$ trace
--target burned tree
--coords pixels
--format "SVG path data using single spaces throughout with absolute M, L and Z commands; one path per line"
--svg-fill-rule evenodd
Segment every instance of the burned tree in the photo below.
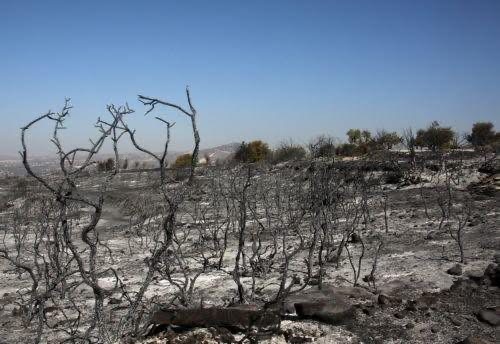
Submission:
M 124 132 L 120 124 L 124 117 L 134 112 L 128 106 L 118 107 L 111 105 L 107 107 L 111 120 L 98 119 L 96 125 L 100 134 L 87 148 L 81 147 L 66 150 L 60 138 L 60 131 L 66 128 L 64 124 L 70 113 L 71 106 L 68 98 L 60 112 L 47 112 L 21 128 L 22 162 L 28 174 L 44 187 L 45 191 L 34 204 L 41 202 L 36 209 L 41 225 L 30 228 L 30 234 L 23 236 L 19 235 L 29 224 L 20 224 L 19 231 L 14 231 L 15 251 L 10 250 L 6 236 L 0 254 L 16 268 L 27 272 L 31 279 L 32 287 L 23 307 L 28 310 L 27 323 L 36 320 L 36 343 L 41 342 L 46 328 L 53 328 L 60 336 L 79 341 L 93 341 L 99 338 L 105 341 L 111 341 L 113 336 L 106 318 L 104 302 L 110 295 L 110 291 L 101 285 L 100 280 L 103 276 L 111 274 L 116 277 L 115 289 L 121 284 L 116 270 L 111 267 L 102 269 L 100 261 L 109 248 L 101 239 L 96 227 L 102 215 L 105 192 L 118 171 L 118 163 L 101 181 L 97 194 L 93 196 L 87 194 L 81 184 L 82 175 L 93 163 L 93 159 L 100 150 L 107 139 L 111 140 L 114 153 L 114 161 L 119 162 L 118 143 Z M 58 174 L 53 177 L 35 173 L 32 169 L 26 137 L 28 132 L 36 125 L 45 121 L 53 122 L 52 141 L 56 149 L 59 165 Z M 77 301 L 76 294 L 78 288 L 92 290 L 92 306 L 90 312 L 84 305 Z M 60 330 L 54 322 L 49 320 L 46 315 L 49 308 L 58 310 L 67 321 L 67 326 Z M 72 215 L 74 211 L 83 207 L 89 209 L 89 218 L 77 219 Z
M 141 95 L 139 95 L 139 101 L 145 105 L 150 107 L 149 108 L 146 113 L 147 114 L 154 110 L 156 105 L 163 105 L 167 107 L 175 109 L 179 111 L 190 118 L 193 133 L 194 143 L 194 147 L 191 156 L 191 171 L 189 179 L 189 183 L 193 183 L 195 169 L 198 163 L 198 159 L 200 142 L 200 138 L 197 126 L 196 118 L 197 114 L 196 110 L 192 104 L 189 88 L 186 86 L 186 95 L 189 107 L 189 111 L 178 105 L 162 100 Z M 155 117 L 161 121 L 164 121 L 158 117 Z M 167 122 L 167 126 L 169 125 Z
M 176 190 L 168 190 L 167 182 L 166 161 L 172 123 L 157 117 L 166 127 L 166 138 L 163 152 L 158 155 L 142 147 L 136 140 L 135 131 L 128 127 L 126 116 L 135 112 L 127 106 L 118 107 L 110 104 L 107 108 L 110 120 L 98 118 L 96 126 L 99 132 L 97 139 L 90 140 L 90 147 L 65 148 L 60 137 L 71 109 L 70 103 L 68 99 L 60 112 L 49 112 L 36 118 L 21 129 L 22 161 L 29 176 L 38 182 L 46 191 L 24 203 L 32 217 L 18 216 L 13 219 L 13 231 L 3 237 L 0 257 L 7 260 L 13 268 L 30 276 L 31 288 L 21 295 L 21 307 L 24 311 L 26 325 L 34 324 L 36 334 L 34 342 L 49 341 L 94 342 L 114 342 L 124 336 L 137 336 L 142 330 L 141 325 L 148 321 L 144 317 L 150 310 L 155 301 L 145 302 L 145 296 L 154 276 L 160 276 L 169 270 L 169 266 L 183 255 L 176 233 L 176 216 L 178 209 L 190 187 L 185 185 Z M 107 243 L 108 234 L 99 229 L 107 194 L 118 174 L 121 165 L 118 144 L 127 134 L 136 149 L 151 156 L 159 163 L 159 177 L 155 187 L 163 201 L 162 208 L 137 217 L 137 222 L 131 226 L 138 226 L 136 234 L 149 252 L 146 262 L 147 269 L 138 286 L 129 285 L 120 268 L 115 268 L 116 248 Z M 56 175 L 47 175 L 35 173 L 31 165 L 27 137 L 28 132 L 37 124 L 48 121 L 53 123 L 52 142 L 56 149 L 59 169 Z M 106 141 L 110 141 L 113 152 L 113 166 L 93 177 L 98 181 L 98 189 L 90 191 L 86 179 Z M 191 113 L 173 104 L 140 95 L 141 101 L 150 106 L 149 113 L 157 103 L 179 109 L 190 117 L 195 139 L 194 157 L 199 150 L 199 136 L 196 126 L 196 111 L 192 105 L 189 90 L 186 90 Z M 155 224 L 144 231 L 140 230 L 146 217 L 157 217 L 159 210 L 162 220 L 160 225 Z M 186 290 L 183 286 L 172 298 L 186 299 Z M 189 184 L 193 184 L 196 159 L 193 159 Z M 113 307 L 114 300 L 126 301 L 127 307 Z M 195 279 L 187 279 L 188 291 L 192 291 Z M 137 243 L 129 240 L 129 250 Z M 39 222 L 39 226 L 33 226 L 32 218 Z M 91 296 L 91 303 L 86 302 L 85 295 Z M 135 211 L 143 212 L 144 207 L 138 207 Z

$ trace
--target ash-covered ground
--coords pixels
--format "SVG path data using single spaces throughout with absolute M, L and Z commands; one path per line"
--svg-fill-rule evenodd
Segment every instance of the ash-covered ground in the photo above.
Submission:
M 482 163 L 479 159 L 470 159 L 463 163 L 451 183 L 446 173 L 431 166 L 400 174 L 377 168 L 363 171 L 362 178 L 370 187 L 354 190 L 351 184 L 335 180 L 339 175 L 326 176 L 321 164 L 298 163 L 244 168 L 231 166 L 201 170 L 196 186 L 184 194 L 175 217 L 175 237 L 148 285 L 140 309 L 144 314 L 143 325 L 150 337 L 116 339 L 130 342 L 153 343 L 209 343 L 247 341 L 271 343 L 493 343 L 498 341 L 500 312 L 499 270 L 500 254 L 499 170 L 480 172 Z M 155 243 L 165 239 L 160 235 L 166 206 L 155 188 L 155 172 L 138 172 L 119 175 L 106 191 L 105 204 L 97 226 L 100 248 L 97 258 L 99 285 L 108 291 L 104 299 L 105 321 L 118 327 L 133 298 L 144 284 Z M 48 227 L 54 221 L 49 196 L 31 180 L 23 193 L 16 192 L 16 180 L 2 180 L 1 234 L 4 250 L 23 264 L 42 263 L 46 251 L 33 249 L 37 228 Z M 235 273 L 244 291 L 244 306 L 249 309 L 268 308 L 281 316 L 280 329 L 272 331 L 226 329 L 222 326 L 148 326 L 148 317 L 161 306 L 182 309 L 238 307 L 240 299 Z M 36 311 L 27 309 L 33 284 L 30 275 L 6 259 L 0 259 L 0 343 L 29 343 L 37 334 Z M 42 342 L 63 341 L 88 326 L 95 303 L 92 289 L 76 275 L 69 274 L 66 282 L 71 286 L 65 295 L 55 292 L 45 300 L 43 315 L 45 327 Z M 91 208 L 78 205 L 70 215 L 72 235 L 83 258 L 90 253 L 79 235 L 90 218 Z M 81 180 L 80 190 L 88 196 L 97 195 L 104 176 L 91 175 Z M 185 184 L 172 182 L 170 193 L 175 194 Z M 463 247 L 464 262 L 460 262 L 459 240 Z M 349 170 L 359 169 L 355 162 L 348 162 Z M 315 189 L 320 201 L 310 196 Z M 282 298 L 277 298 L 282 281 Z M 353 176 L 343 173 L 342 181 Z M 301 206 L 306 200 L 314 206 Z M 312 178 L 320 178 L 313 186 Z M 39 282 L 48 280 L 39 275 Z M 36 260 L 31 255 L 42 255 Z

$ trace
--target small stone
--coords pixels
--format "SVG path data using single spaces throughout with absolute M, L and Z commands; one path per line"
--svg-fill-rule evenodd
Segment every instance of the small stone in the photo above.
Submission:
M 310 278 L 307 284 L 312 286 L 316 286 L 319 285 L 319 279 L 317 278 Z
M 413 300 L 408 300 L 406 304 L 406 310 L 413 312 L 418 310 L 417 306 L 417 302 Z
M 403 319 L 405 316 L 405 314 L 401 312 L 397 312 L 393 315 L 398 319 Z
M 362 308 L 362 312 L 368 316 L 372 316 L 374 313 L 374 309 L 372 308 Z
M 437 333 L 438 331 L 437 327 L 433 326 L 432 326 L 430 330 L 431 330 L 432 333 Z
M 460 264 L 455 264 L 453 267 L 449 268 L 446 272 L 451 275 L 458 276 L 462 275 L 462 268 Z
M 390 303 L 389 297 L 387 295 L 383 294 L 379 294 L 378 297 L 378 304 L 382 305 L 386 305 Z
M 484 272 L 484 277 L 490 280 L 491 281 L 491 285 L 496 286 L 500 286 L 500 265 L 497 265 L 492 263 L 488 265 Z
M 350 242 L 354 244 L 359 243 L 361 241 L 359 235 L 356 233 L 352 233 L 350 238 Z

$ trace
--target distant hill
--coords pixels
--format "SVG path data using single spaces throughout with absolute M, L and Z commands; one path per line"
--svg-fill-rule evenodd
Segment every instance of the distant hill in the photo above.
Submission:
M 211 161 L 224 160 L 236 151 L 240 144 L 238 143 L 231 143 L 213 147 L 200 149 L 199 155 L 200 161 L 204 162 L 206 156 L 208 155 Z M 22 164 L 20 156 L 8 155 L 0 155 L 0 174 L 5 175 L 25 175 L 26 172 Z M 43 156 L 31 156 L 30 158 L 31 164 L 35 171 L 47 172 L 58 168 L 57 155 L 45 155 Z M 138 152 L 132 153 L 120 153 L 120 160 L 128 159 L 130 167 L 135 162 L 141 163 L 145 162 L 146 164 L 151 165 L 152 158 L 146 154 Z M 170 162 L 174 161 L 177 156 L 187 153 L 191 153 L 191 151 L 179 152 L 169 152 L 167 158 Z M 110 153 L 105 153 L 96 155 L 94 160 L 105 160 L 109 158 L 114 158 L 114 154 Z
M 230 155 L 234 154 L 240 145 L 240 143 L 230 143 L 223 145 L 219 146 L 205 149 L 201 149 L 199 154 L 200 158 L 204 160 L 205 156 L 209 156 L 212 162 L 213 161 L 222 160 L 227 159 Z

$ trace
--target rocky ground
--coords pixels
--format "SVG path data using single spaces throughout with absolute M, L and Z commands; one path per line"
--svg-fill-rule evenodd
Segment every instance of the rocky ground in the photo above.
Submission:
M 280 309 L 282 320 L 279 330 L 273 333 L 248 333 L 252 339 L 262 343 L 468 343 L 496 343 L 500 337 L 500 270 L 500 218 L 498 186 L 498 173 L 475 173 L 460 189 L 474 197 L 476 207 L 464 230 L 466 263 L 457 264 L 459 257 L 456 243 L 445 230 L 437 231 L 438 221 L 435 216 L 426 216 L 420 197 L 421 189 L 408 185 L 386 185 L 390 202 L 388 244 L 384 246 L 378 261 L 375 288 L 360 280 L 360 286 L 352 287 L 352 270 L 348 261 L 344 260 L 337 266 L 327 265 L 322 291 L 312 283 L 302 291 L 287 298 Z M 7 262 L 0 259 L 0 343 L 21 343 L 29 341 L 30 331 L 23 328 L 19 308 L 16 302 L 16 291 L 23 287 L 26 277 L 9 268 Z M 107 243 L 117 254 L 115 264 L 121 267 L 127 280 L 132 283 L 145 272 L 140 267 L 146 252 L 132 251 L 125 231 L 129 218 L 115 205 L 105 209 L 100 225 L 109 235 Z M 246 334 L 241 331 L 232 332 L 222 327 L 188 328 L 159 326 L 139 343 L 231 343 L 244 340 Z M 196 300 L 205 307 L 226 307 L 235 296 L 235 286 L 230 274 L 219 271 L 211 271 L 200 276 L 196 285 Z M 370 229 L 364 234 L 367 246 L 373 244 L 379 233 L 384 231 L 384 214 L 378 211 L 374 216 Z M 166 280 L 156 280 L 148 292 L 150 297 L 171 293 L 174 289 Z M 360 276 L 367 276 L 370 272 L 374 251 L 369 249 Z M 140 189 L 140 181 L 134 181 L 127 192 Z M 278 271 L 265 277 L 270 282 L 278 280 Z M 353 255 L 359 254 L 359 246 L 353 245 Z M 263 295 L 274 292 L 272 287 L 263 291 Z M 4 215 L 8 213 L 9 205 L 2 209 Z M 251 282 L 249 277 L 243 279 L 247 286 Z

